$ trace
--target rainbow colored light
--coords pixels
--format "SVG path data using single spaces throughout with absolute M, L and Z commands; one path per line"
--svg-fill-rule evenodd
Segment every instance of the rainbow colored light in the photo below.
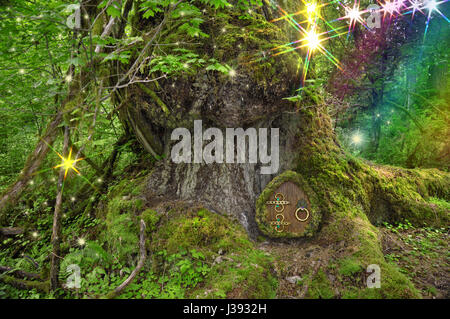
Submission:
M 305 83 L 309 66 L 314 53 L 318 52 L 322 54 L 337 67 L 342 70 L 339 60 L 329 51 L 324 46 L 324 42 L 332 38 L 347 34 L 347 38 L 359 22 L 365 29 L 368 29 L 363 16 L 369 12 L 369 10 L 361 10 L 359 0 L 354 0 L 353 6 L 348 6 L 337 0 L 324 3 L 314 0 L 302 0 L 303 5 L 303 9 L 292 13 L 287 13 L 275 0 L 263 0 L 269 5 L 278 10 L 281 16 L 271 21 L 273 23 L 280 21 L 285 21 L 299 33 L 299 39 L 276 47 L 271 50 L 269 55 L 264 51 L 262 55 L 256 62 L 271 56 L 275 56 L 287 53 L 295 50 L 306 49 L 306 54 L 303 66 L 302 87 Z M 450 0 L 426 0 L 422 3 L 421 0 L 384 0 L 378 1 L 380 9 L 374 11 L 370 10 L 370 14 L 377 13 L 383 16 L 383 21 L 387 18 L 391 19 L 412 13 L 412 19 L 417 11 L 423 14 L 428 13 L 425 31 L 425 36 L 432 13 L 436 12 L 449 22 L 448 18 L 437 8 L 442 4 Z M 343 9 L 345 13 L 342 17 L 328 21 L 321 15 L 321 8 L 333 4 L 337 4 Z M 342 29 L 347 27 L 342 25 L 335 27 L 333 23 L 339 21 L 348 20 L 348 30 L 344 33 Z M 319 29 L 319 22 L 326 26 L 328 30 L 321 32 Z M 301 20 L 296 17 L 300 16 Z

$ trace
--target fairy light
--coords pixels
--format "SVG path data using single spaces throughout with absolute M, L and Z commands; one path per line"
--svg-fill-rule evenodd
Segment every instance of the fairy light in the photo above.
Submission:
M 237 74 L 235 70 L 234 69 L 230 69 L 228 73 L 229 76 L 231 77 L 235 77 Z
M 349 25 L 348 30 L 348 34 L 353 30 L 357 22 L 361 23 L 359 24 L 364 24 L 364 20 L 361 16 L 363 12 L 359 10 L 359 4 L 355 3 L 353 7 L 344 7 L 345 9 L 346 15 L 343 17 L 338 19 L 338 20 L 349 19 L 348 23 Z
M 54 167 L 54 168 L 58 168 L 61 167 L 65 169 L 64 179 L 66 178 L 69 170 L 74 170 L 76 173 L 81 174 L 77 169 L 75 166 L 75 165 L 77 162 L 82 160 L 84 158 L 74 159 L 71 158 L 72 154 L 72 148 L 70 148 L 69 154 L 67 158 L 64 158 L 63 156 L 56 152 L 57 154 L 63 161 L 62 163 Z
M 21 68 L 23 69 L 19 69 L 19 73 L 23 75 L 24 73 L 25 75 L 25 69 Z
M 348 12 L 348 16 L 352 22 L 353 21 L 360 19 L 361 13 L 358 9 L 354 7 L 355 8 L 350 9 Z
M 431 12 L 432 12 L 432 11 L 437 9 L 438 4 L 435 0 L 431 0 L 429 1 L 428 1 L 425 7 Z
M 363 139 L 362 135 L 360 134 L 362 133 L 357 132 L 353 134 L 351 138 L 352 144 L 358 145 L 362 143 Z
M 35 231 L 31 233 L 31 234 L 33 238 L 37 238 L 39 236 L 38 232 Z
M 77 242 L 79 246 L 84 246 L 86 244 L 86 240 L 85 239 L 80 237 L 81 238 L 78 238 Z
M 414 11 L 419 10 L 419 9 L 421 5 L 422 4 L 417 1 L 410 1 L 411 7 Z
M 72 76 L 73 75 L 69 74 L 65 77 L 65 81 L 68 83 L 70 83 L 72 80 Z
M 304 39 L 306 42 L 306 46 L 307 46 L 312 50 L 316 50 L 320 43 L 319 36 L 315 31 L 316 30 L 310 30 L 306 35 Z
M 316 14 L 316 11 L 317 7 L 316 3 L 312 2 L 311 3 L 307 3 L 306 6 L 306 10 L 308 15 L 312 15 Z

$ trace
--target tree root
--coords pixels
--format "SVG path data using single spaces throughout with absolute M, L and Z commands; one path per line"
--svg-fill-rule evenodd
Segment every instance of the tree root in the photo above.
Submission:
M 41 278 L 39 274 L 31 273 L 5 266 L 0 266 L 0 282 L 7 284 L 21 290 L 30 290 L 35 289 L 41 292 L 48 293 L 50 289 L 50 281 L 34 281 Z M 19 276 L 21 278 L 15 278 Z
M 36 279 L 40 279 L 40 275 L 35 273 L 31 273 L 5 266 L 1 266 L 0 264 L 0 273 L 9 273 L 17 277 L 23 278 L 26 279 L 32 279 L 30 280 Z

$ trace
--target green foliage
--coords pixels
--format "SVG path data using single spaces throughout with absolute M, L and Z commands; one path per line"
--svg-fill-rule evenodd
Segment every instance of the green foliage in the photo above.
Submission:
M 97 243 L 93 241 L 88 241 L 85 247 L 80 249 L 76 248 L 70 248 L 68 254 L 66 254 L 60 266 L 61 270 L 60 275 L 60 280 L 65 280 L 70 273 L 66 272 L 67 266 L 74 264 L 80 267 L 81 273 L 83 276 L 89 273 L 97 267 L 106 268 L 110 266 L 113 261 L 113 257 L 107 252 Z
M 393 73 L 391 77 L 381 77 L 376 85 L 377 89 L 373 88 L 371 94 L 360 94 L 356 95 L 353 103 L 367 105 L 362 110 L 351 108 L 339 118 L 350 118 L 351 121 L 341 121 L 338 130 L 340 139 L 352 153 L 382 164 L 398 165 L 410 168 L 421 167 L 434 167 L 445 170 L 450 169 L 450 159 L 448 149 L 450 130 L 449 120 L 450 116 L 449 100 L 450 94 L 450 83 L 447 79 L 449 70 L 445 66 L 448 62 L 449 30 L 441 25 L 445 21 L 437 21 L 428 32 L 425 41 L 421 38 L 410 41 L 402 46 L 399 66 L 388 70 Z M 362 143 L 353 143 L 352 136 L 358 131 L 362 137 Z M 375 103 L 376 94 L 383 97 L 381 101 Z

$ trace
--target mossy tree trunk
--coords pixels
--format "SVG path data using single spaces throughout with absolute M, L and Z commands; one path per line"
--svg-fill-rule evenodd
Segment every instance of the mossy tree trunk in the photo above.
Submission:
M 392 222 L 407 219 L 414 224 L 448 224 L 448 210 L 429 202 L 430 196 L 450 200 L 450 174 L 436 170 L 409 170 L 370 164 L 347 154 L 340 146 L 335 134 L 322 89 L 304 90 L 302 101 L 292 102 L 283 98 L 295 95 L 300 82 L 302 59 L 296 52 L 264 59 L 256 59 L 278 45 L 289 42 L 284 31 L 266 21 L 261 14 L 250 20 L 243 20 L 230 8 L 222 15 L 213 16 L 216 12 L 206 12 L 203 27 L 210 37 L 195 42 L 191 49 L 205 59 L 212 58 L 229 65 L 237 72 L 234 76 L 195 67 L 147 84 L 134 84 L 115 91 L 112 98 L 126 131 L 136 136 L 144 149 L 156 157 L 163 157 L 154 167 L 144 190 L 149 206 L 158 206 L 160 202 L 182 201 L 204 206 L 212 211 L 237 218 L 254 239 L 259 233 L 255 213 L 257 200 L 267 184 L 277 175 L 289 169 L 300 175 L 318 200 L 315 208 L 322 216 L 320 226 L 312 238 L 304 241 L 315 240 L 330 246 L 342 243 L 346 253 L 363 266 L 378 264 L 384 277 L 383 296 L 417 296 L 417 292 L 406 278 L 384 260 L 376 226 L 384 221 Z M 170 150 L 174 143 L 169 140 L 174 128 L 183 127 L 193 130 L 193 120 L 202 120 L 203 128 L 280 128 L 280 166 L 278 174 L 261 175 L 261 164 L 176 164 L 171 161 Z M 159 36 L 160 44 L 184 43 L 169 20 Z M 137 12 L 131 19 L 134 30 L 154 30 L 161 20 L 142 19 Z M 173 52 L 174 45 L 166 45 L 147 53 L 148 58 Z M 111 69 L 111 85 L 117 85 L 117 65 Z M 149 69 L 145 67 L 138 72 L 139 78 L 145 78 Z M 122 66 L 123 70 L 128 70 L 133 61 L 127 66 Z
M 305 90 L 302 102 L 291 102 L 282 98 L 294 95 L 299 82 L 301 59 L 295 52 L 253 63 L 245 63 L 249 57 L 286 41 L 285 34 L 279 29 L 261 19 L 252 21 L 240 21 L 230 12 L 227 18 L 217 18 L 214 23 L 204 22 L 210 36 L 194 49 L 203 56 L 213 57 L 232 66 L 237 71 L 234 76 L 199 70 L 165 78 L 149 85 L 133 85 L 122 91 L 116 102 L 120 107 L 120 116 L 127 129 L 134 134 L 148 152 L 166 157 L 157 163 L 149 177 L 145 191 L 150 205 L 179 200 L 201 204 L 215 212 L 231 216 L 239 220 L 253 237 L 260 234 L 255 219 L 255 207 L 258 197 L 271 179 L 288 169 L 299 173 L 319 200 L 319 209 L 323 217 L 320 227 L 314 238 L 326 245 L 344 242 L 346 251 L 362 265 L 376 264 L 380 266 L 386 283 L 381 293 L 385 296 L 418 296 L 412 284 L 401 274 L 384 260 L 376 226 L 385 221 L 394 222 L 406 219 L 415 224 L 442 225 L 448 223 L 448 210 L 429 202 L 430 196 L 450 200 L 450 174 L 433 169 L 413 170 L 375 165 L 349 155 L 339 146 L 328 111 L 328 106 L 322 97 L 326 94 L 319 89 L 314 91 Z M 228 127 L 280 128 L 280 169 L 276 175 L 260 175 L 260 164 L 174 164 L 170 158 L 170 134 L 176 127 L 186 127 L 193 133 L 193 120 L 203 121 L 203 129 L 214 127 L 224 129 Z M 162 40 L 169 43 L 177 37 L 175 35 Z M 220 32 L 225 26 L 227 33 Z

